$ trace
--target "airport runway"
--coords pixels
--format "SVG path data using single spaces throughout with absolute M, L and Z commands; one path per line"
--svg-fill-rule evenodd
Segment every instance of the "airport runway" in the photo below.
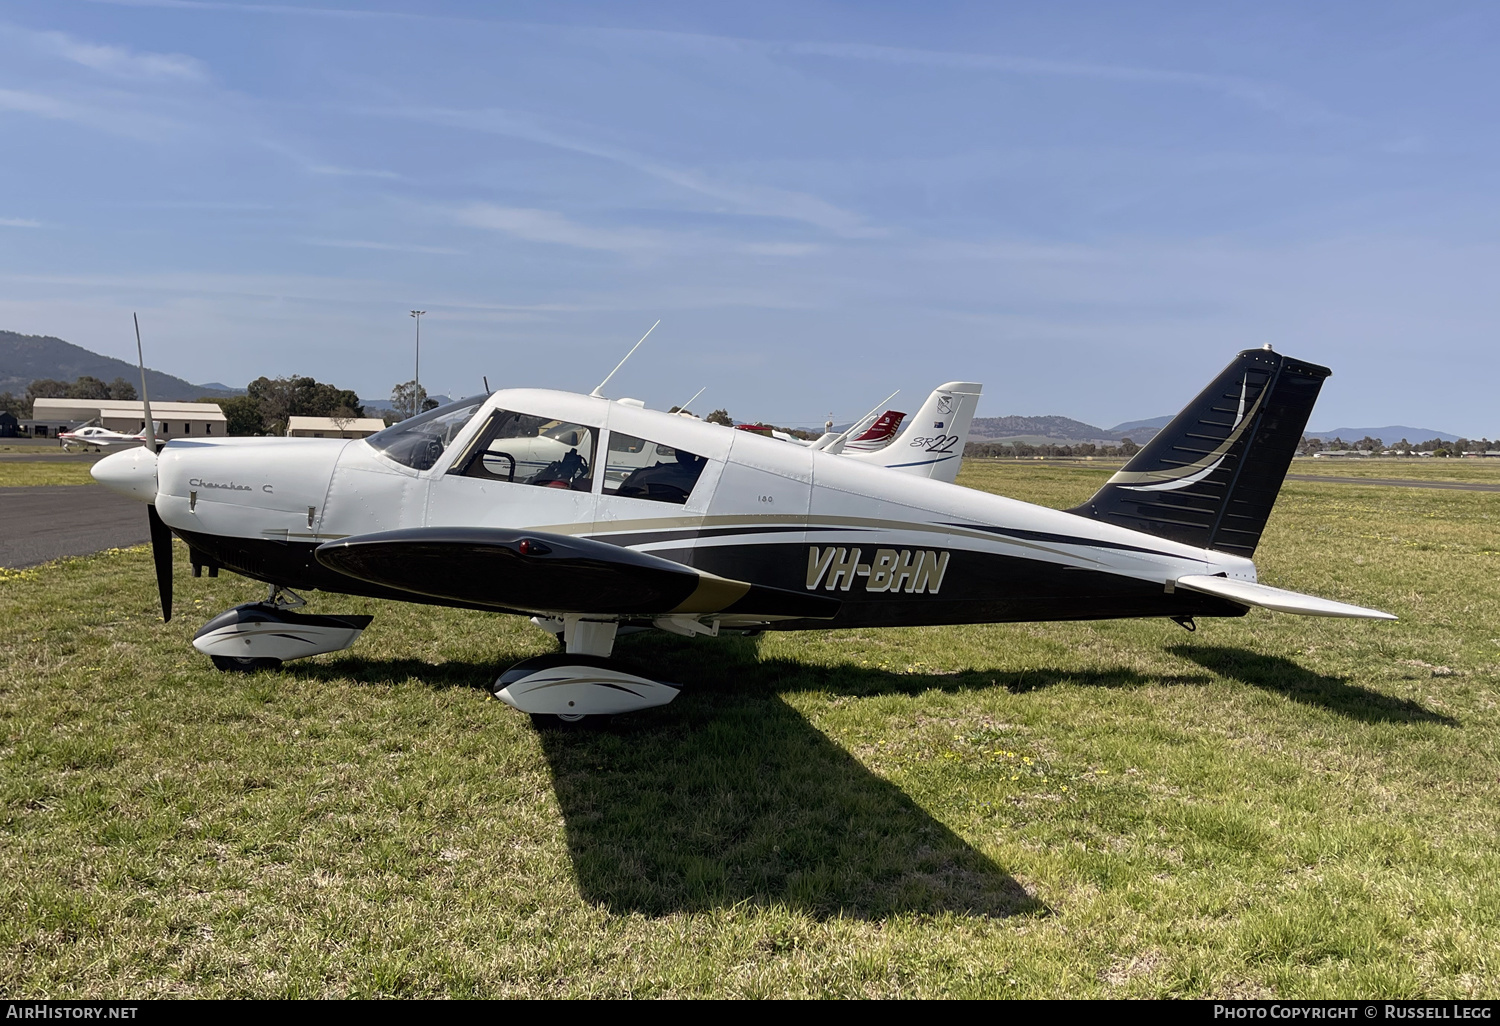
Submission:
M 1377 486 L 1461 490 L 1491 492 L 1500 492 L 1500 484 L 1468 482 L 1431 481 L 1408 479 L 1366 478 L 1316 475 L 1286 474 L 1286 480 L 1319 483 L 1332 483 Z
M 23 568 L 66 556 L 85 555 L 108 548 L 132 546 L 150 542 L 147 515 L 142 503 L 92 485 L 12 487 L 0 488 L 0 567 Z

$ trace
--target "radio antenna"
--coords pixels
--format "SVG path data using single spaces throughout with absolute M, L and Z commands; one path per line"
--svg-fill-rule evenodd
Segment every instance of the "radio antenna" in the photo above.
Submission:
M 493 394 L 488 384 L 487 377 L 488 376 L 482 375 L 486 396 Z
M 707 386 L 704 386 L 685 403 L 674 407 L 672 412 L 680 413 L 688 412 L 687 408 L 706 390 Z
M 883 400 L 843 432 L 828 442 L 823 448 L 830 446 L 853 433 L 855 429 L 860 427 L 868 420 L 877 414 L 885 404 L 898 395 L 899 389 Z
M 590 394 L 591 397 L 602 397 L 602 390 L 634 353 L 637 349 L 660 323 L 660 318 L 656 323 L 647 331 L 610 373 Z

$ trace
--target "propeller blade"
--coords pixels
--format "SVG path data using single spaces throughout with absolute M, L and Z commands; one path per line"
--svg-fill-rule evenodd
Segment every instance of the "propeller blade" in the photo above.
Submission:
M 154 505 L 147 505 L 153 557 L 163 613 L 164 622 L 170 621 L 172 613 L 173 583 L 173 551 L 171 530 L 160 517 Z

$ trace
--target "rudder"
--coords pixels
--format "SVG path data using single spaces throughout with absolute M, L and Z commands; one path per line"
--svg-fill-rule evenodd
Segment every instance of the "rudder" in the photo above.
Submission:
M 1254 552 L 1329 368 L 1278 355 L 1268 347 L 1243 352 L 1191 403 L 1154 437 L 1088 501 L 1068 512 L 1195 546 L 1250 557 Z

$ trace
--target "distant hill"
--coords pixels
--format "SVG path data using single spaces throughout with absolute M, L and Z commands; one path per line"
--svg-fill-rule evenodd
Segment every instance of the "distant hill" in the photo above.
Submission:
M 1121 438 L 1130 437 L 1137 443 L 1141 443 L 1153 436 L 1170 422 L 1174 415 L 1167 415 L 1149 419 L 1126 422 L 1109 429 L 1111 435 Z
M 1141 445 L 1171 420 L 1170 416 L 1127 422 L 1108 429 L 1060 416 L 1025 417 L 1021 416 L 975 418 L 971 430 L 971 440 L 985 440 L 1024 441 L 1032 444 L 1055 443 L 1103 442 L 1116 443 L 1127 437 Z
M 1409 442 L 1414 444 L 1436 438 L 1448 442 L 1456 441 L 1460 436 L 1431 429 L 1396 425 L 1398 426 L 1338 428 L 1327 431 L 1305 431 L 1306 437 L 1327 440 L 1337 437 L 1346 442 L 1357 442 L 1367 436 L 1381 440 L 1388 447 L 1404 438 Z
M 120 376 L 139 387 L 140 375 L 138 367 L 125 361 L 97 354 L 55 337 L 26 335 L 0 330 L 0 391 L 23 395 L 31 381 L 39 379 L 74 380 L 84 374 L 108 381 Z M 243 393 L 244 389 L 196 385 L 178 377 L 148 368 L 146 372 L 147 385 L 151 398 L 183 401 L 201 398 L 224 398 Z
M 994 440 L 1034 438 L 1060 442 L 1113 440 L 1113 436 L 1104 429 L 1062 416 L 1005 416 L 997 417 L 975 418 L 971 423 L 970 440 Z

